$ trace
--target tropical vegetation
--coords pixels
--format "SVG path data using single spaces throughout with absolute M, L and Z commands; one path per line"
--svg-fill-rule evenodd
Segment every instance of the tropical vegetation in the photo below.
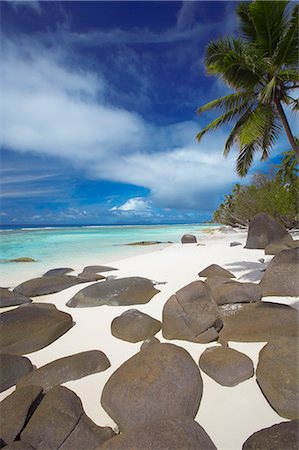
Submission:
M 293 153 L 293 159 L 298 159 L 298 144 L 295 139 L 283 107 L 287 107 L 294 112 L 299 110 L 299 101 L 294 96 L 295 89 L 299 88 L 298 61 L 298 15 L 299 7 L 298 3 L 286 1 L 268 1 L 256 0 L 251 2 L 245 2 L 238 5 L 236 11 L 239 21 L 241 37 L 237 38 L 225 37 L 212 42 L 207 47 L 205 58 L 205 63 L 208 74 L 217 76 L 227 84 L 234 92 L 205 104 L 198 109 L 199 114 L 209 111 L 216 111 L 222 114 L 210 123 L 198 133 L 197 138 L 199 142 L 204 134 L 226 124 L 234 125 L 225 143 L 224 156 L 228 155 L 233 146 L 237 146 L 238 152 L 236 164 L 237 173 L 241 176 L 246 175 L 252 163 L 255 154 L 260 153 L 262 161 L 268 159 L 270 152 L 284 129 Z

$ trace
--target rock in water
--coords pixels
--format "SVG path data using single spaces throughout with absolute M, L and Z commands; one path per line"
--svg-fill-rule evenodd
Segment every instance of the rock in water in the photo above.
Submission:
M 112 335 L 118 338 L 126 341 L 135 343 L 152 337 L 160 331 L 162 325 L 161 322 L 135 309 L 131 309 L 124 312 L 121 316 L 117 317 L 112 321 L 111 325 L 111 329 Z
M 51 277 L 62 276 L 67 274 L 75 270 L 71 268 L 55 268 L 50 270 L 48 270 L 45 274 L 44 272 L 43 277 Z
M 248 282 L 240 282 L 229 279 L 222 277 L 217 276 L 206 279 L 205 283 L 211 288 L 213 297 L 217 304 L 220 305 L 232 303 L 248 303 L 260 301 L 262 297 L 262 290 L 259 284 L 252 283 Z
M 257 381 L 264 395 L 272 407 L 280 416 L 291 419 L 299 419 L 299 388 L 298 384 L 299 376 L 299 357 L 298 352 L 299 338 L 282 338 L 272 341 L 265 345 L 260 352 L 256 373 Z
M 38 386 L 28 386 L 13 392 L 0 403 L 0 442 L 2 440 L 6 445 L 14 441 L 22 430 L 28 418 L 29 411 L 33 409 L 33 405 L 37 406 L 42 397 L 42 388 Z
M 265 213 L 257 213 L 252 219 L 249 225 L 247 240 L 245 247 L 249 249 L 264 249 L 270 244 L 279 241 L 292 242 L 292 238 L 285 228 L 280 224 L 272 217 Z
M 219 347 L 211 347 L 205 350 L 201 356 L 199 362 L 200 367 L 204 372 L 218 383 L 224 386 L 234 386 L 252 377 L 254 373 L 253 361 L 246 355 L 231 348 L 218 346 Z
M 31 372 L 33 369 L 31 362 L 28 358 L 17 355 L 4 354 L 0 354 L 0 368 L 1 372 L 0 381 L 0 390 L 1 392 L 16 384 L 19 380 L 21 378 Z
M 41 349 L 53 342 L 71 328 L 73 324 L 72 317 L 68 314 L 56 309 L 55 305 L 49 304 L 26 304 L 20 306 L 16 309 L 2 313 L 0 316 L 0 333 L 1 337 L 0 346 L 0 352 L 20 355 L 30 353 Z
M 138 353 L 128 360 L 114 372 L 107 382 L 102 392 L 101 402 L 104 409 L 119 426 L 122 431 L 134 428 L 140 424 L 151 422 L 154 417 L 157 421 L 167 418 L 180 418 L 185 417 L 194 418 L 198 410 L 202 395 L 202 381 L 199 369 L 187 351 L 180 347 L 168 343 L 152 345 Z
M 195 235 L 188 234 L 184 234 L 181 239 L 181 243 L 183 244 L 192 243 L 197 243 L 197 239 Z
M 98 350 L 91 350 L 58 359 L 47 364 L 37 369 L 20 379 L 17 385 L 17 388 L 29 385 L 35 385 L 43 387 L 44 392 L 46 392 L 56 385 L 59 385 L 72 380 L 76 380 L 92 374 L 104 371 L 110 367 L 110 362 L 104 353 Z
M 130 449 L 139 450 L 210 450 L 216 450 L 215 446 L 206 432 L 197 422 L 189 418 L 165 418 L 155 422 L 153 421 L 137 426 L 125 433 L 123 433 L 104 443 L 101 450 L 126 450 Z
M 195 281 L 182 288 L 169 298 L 165 304 L 163 310 L 162 330 L 163 336 L 167 339 L 181 339 L 193 342 L 207 342 L 207 336 L 202 334 L 210 330 L 210 339 L 213 340 L 217 339 L 219 330 L 222 326 L 222 321 L 218 307 L 213 298 L 209 287 L 203 281 Z
M 299 248 L 296 249 L 284 250 L 278 253 L 272 260 L 267 268 L 265 273 L 260 283 L 262 290 L 262 296 L 299 296 Z
M 143 304 L 149 302 L 154 295 L 160 291 L 155 288 L 153 282 L 148 279 L 140 277 L 127 277 L 129 278 L 116 279 L 104 281 L 100 283 L 96 283 L 85 288 L 80 291 L 66 303 L 68 307 L 92 307 L 105 305 L 114 306 L 124 306 L 136 304 Z
M 299 312 L 291 307 L 283 305 L 268 303 L 258 302 L 250 304 L 235 304 L 222 306 L 220 309 L 223 319 L 223 327 L 220 332 L 220 337 L 226 341 L 253 342 L 263 342 L 275 339 L 281 336 L 299 336 L 299 330 L 298 326 L 299 320 Z
M 210 277 L 219 276 L 227 278 L 235 278 L 235 275 L 233 274 L 229 271 L 216 264 L 212 264 L 200 272 L 198 274 L 199 277 Z
M 13 292 L 24 295 L 30 297 L 38 296 L 42 295 L 46 295 L 58 292 L 80 283 L 86 282 L 86 280 L 82 278 L 73 276 L 45 276 L 29 280 L 21 284 L 14 288 Z
M 53 450 L 66 450 L 85 449 L 92 450 L 98 448 L 101 444 L 115 435 L 112 429 L 108 427 L 100 427 L 95 424 L 85 415 L 80 398 L 72 391 L 61 386 L 56 386 L 46 394 L 21 434 L 21 440 L 35 448 L 45 448 Z
M 10 291 L 6 288 L 0 288 L 0 307 L 16 306 L 27 303 L 31 303 L 32 301 L 31 299 L 20 294 L 15 293 Z
M 245 442 L 242 447 L 242 450 L 298 450 L 299 434 L 299 423 L 297 419 L 292 421 L 279 423 L 267 428 L 258 431 L 251 435 Z

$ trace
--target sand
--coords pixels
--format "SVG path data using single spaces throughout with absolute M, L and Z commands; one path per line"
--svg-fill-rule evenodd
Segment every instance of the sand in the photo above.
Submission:
M 141 276 L 154 280 L 159 283 L 156 287 L 161 291 L 148 304 L 123 307 L 68 308 L 64 305 L 75 293 L 82 289 L 82 285 L 74 286 L 59 293 L 38 297 L 33 301 L 54 303 L 58 308 L 71 314 L 76 324 L 71 330 L 47 347 L 39 351 L 26 355 L 35 366 L 39 367 L 58 358 L 87 350 L 98 349 L 105 352 L 111 363 L 111 367 L 104 372 L 88 376 L 81 379 L 64 384 L 80 396 L 85 410 L 93 421 L 102 426 L 117 426 L 102 408 L 100 398 L 103 387 L 110 376 L 121 364 L 139 351 L 141 343 L 132 344 L 113 337 L 110 331 L 110 325 L 114 317 L 131 308 L 135 308 L 161 321 L 163 306 L 169 297 L 176 291 L 192 281 L 199 279 L 197 274 L 210 264 L 216 263 L 233 272 L 239 280 L 258 282 L 264 273 L 260 271 L 273 257 L 264 255 L 264 251 L 243 249 L 246 239 L 246 231 L 218 230 L 212 234 L 207 233 L 204 237 L 200 236 L 200 244 L 174 244 L 167 247 L 160 246 L 148 253 L 108 263 L 119 270 L 105 275 L 120 278 L 127 276 Z M 254 377 L 234 387 L 222 387 L 202 372 L 204 387 L 202 400 L 196 419 L 209 435 L 219 450 L 240 450 L 244 441 L 254 432 L 261 429 L 286 420 L 278 415 L 270 406 L 261 392 Z M 165 341 L 160 331 L 156 336 L 163 342 L 170 342 L 185 348 L 197 363 L 202 352 L 216 343 L 204 344 L 197 344 L 179 340 Z M 252 360 L 256 369 L 259 351 L 266 343 L 243 343 L 229 342 L 230 346 L 248 355 Z M 262 299 L 291 305 L 298 307 L 298 298 L 271 298 Z M 108 261 L 97 261 L 92 257 L 85 264 L 107 264 Z M 12 393 L 15 388 L 11 388 L 1 394 L 1 399 Z M 70 260 L 69 264 L 79 272 L 83 269 Z M 231 241 L 240 241 L 242 245 L 229 247 Z M 22 268 L 20 278 L 24 280 L 26 267 Z M 261 257 L 265 259 L 265 264 L 258 261 Z

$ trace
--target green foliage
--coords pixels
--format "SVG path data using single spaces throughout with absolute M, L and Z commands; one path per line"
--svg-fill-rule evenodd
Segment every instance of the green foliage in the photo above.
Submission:
M 239 150 L 236 165 L 236 171 L 241 176 L 245 176 L 252 163 L 254 156 L 257 152 L 261 153 L 261 160 L 266 160 L 271 149 L 277 141 L 283 125 L 292 148 L 298 158 L 298 146 L 293 137 L 286 117 L 280 103 L 288 105 L 294 111 L 298 110 L 298 100 L 289 95 L 298 85 L 298 16 L 299 7 L 297 3 L 292 9 L 290 1 L 274 1 L 256 0 L 239 4 L 236 11 L 239 19 L 242 38 L 237 39 L 226 37 L 210 43 L 206 49 L 205 63 L 208 75 L 216 75 L 236 92 L 212 101 L 198 108 L 198 115 L 210 110 L 221 112 L 220 116 L 209 124 L 197 134 L 198 143 L 207 132 L 212 131 L 225 124 L 233 125 L 225 146 L 224 155 L 227 156 L 234 144 Z
M 296 175 L 291 177 L 292 181 L 285 182 L 279 171 L 276 175 L 267 175 L 260 173 L 254 175 L 251 184 L 244 186 L 237 184 L 230 195 L 226 196 L 223 202 L 214 213 L 213 218 L 215 222 L 233 226 L 246 226 L 254 215 L 260 212 L 268 213 L 286 227 L 290 228 L 298 226 L 298 205 L 299 181 Z

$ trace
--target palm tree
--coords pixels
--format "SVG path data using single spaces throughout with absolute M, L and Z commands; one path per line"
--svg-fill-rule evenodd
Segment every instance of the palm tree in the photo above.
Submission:
M 294 90 L 299 87 L 299 77 L 297 69 L 298 57 L 298 3 L 291 9 L 291 2 L 285 1 L 266 1 L 256 0 L 250 3 L 242 3 L 238 5 L 237 10 L 243 39 L 237 39 L 226 37 L 210 43 L 207 48 L 205 62 L 208 74 L 219 76 L 235 92 L 207 103 L 198 109 L 199 114 L 211 110 L 217 110 L 222 113 L 218 118 L 207 125 L 197 136 L 198 142 L 207 131 L 213 130 L 226 123 L 234 123 L 225 145 L 224 156 L 228 155 L 233 145 L 237 145 L 239 152 L 236 165 L 237 173 L 241 176 L 245 176 L 253 161 L 253 157 L 256 152 L 261 152 L 261 160 L 266 160 L 282 129 L 284 129 L 292 149 L 298 159 L 298 145 L 295 140 L 286 117 L 282 104 L 288 105 L 294 112 L 299 109 L 298 100 L 292 97 Z
M 299 169 L 297 168 L 298 162 L 295 154 L 293 150 L 289 150 L 287 151 L 282 153 L 283 157 L 281 161 L 280 165 L 276 166 L 278 170 L 276 175 L 277 175 L 280 180 L 284 183 L 290 185 L 291 187 L 294 186 L 297 181 Z

